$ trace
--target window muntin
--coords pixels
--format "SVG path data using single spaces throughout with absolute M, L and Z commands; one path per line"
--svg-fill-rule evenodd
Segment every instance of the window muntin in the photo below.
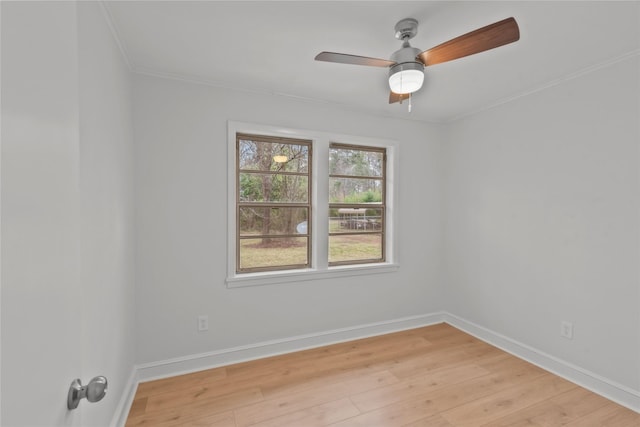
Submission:
M 311 180 L 312 150 L 311 141 L 299 139 L 264 136 L 238 133 L 236 137 L 236 273 L 309 268 L 311 258 Z
M 328 261 L 330 266 L 351 264 L 378 263 L 385 261 L 385 217 L 386 205 L 385 201 L 386 148 L 331 143 L 329 147 L 329 224 Z

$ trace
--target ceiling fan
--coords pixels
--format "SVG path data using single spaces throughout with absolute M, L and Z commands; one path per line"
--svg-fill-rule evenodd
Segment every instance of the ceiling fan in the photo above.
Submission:
M 424 78 L 424 68 L 430 66 L 450 61 L 499 47 L 519 40 L 519 28 L 514 18 L 510 17 L 462 35 L 432 48 L 421 52 L 419 49 L 410 46 L 409 42 L 417 33 L 418 21 L 412 18 L 407 18 L 400 21 L 395 25 L 395 37 L 402 41 L 402 48 L 393 53 L 390 60 L 331 52 L 320 52 L 314 60 L 338 63 L 370 66 L 385 67 L 389 68 L 389 85 L 391 90 L 388 103 L 395 103 L 411 97 L 411 93 L 415 92 L 421 88 Z

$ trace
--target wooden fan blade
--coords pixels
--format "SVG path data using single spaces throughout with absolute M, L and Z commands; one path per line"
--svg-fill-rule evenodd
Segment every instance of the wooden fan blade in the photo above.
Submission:
M 315 60 L 320 61 L 348 64 L 369 66 L 386 67 L 390 67 L 396 63 L 393 61 L 382 59 L 346 54 L 330 52 L 320 52 L 315 58 Z
M 519 40 L 519 28 L 514 18 L 512 17 L 489 25 L 463 35 L 418 54 L 417 58 L 424 63 L 425 66 L 429 66 L 450 61 L 502 46 Z
M 390 92 L 389 99 L 389 104 L 400 102 L 403 100 L 410 98 L 410 94 L 398 94 L 394 92 Z

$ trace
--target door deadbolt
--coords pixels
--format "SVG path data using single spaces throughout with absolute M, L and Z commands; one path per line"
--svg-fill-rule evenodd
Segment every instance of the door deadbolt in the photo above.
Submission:
M 71 383 L 68 394 L 67 406 L 69 410 L 77 408 L 81 399 L 85 398 L 90 402 L 98 402 L 105 396 L 108 384 L 105 376 L 97 376 L 90 380 L 90 382 L 85 386 L 82 385 L 80 379 L 76 379 Z

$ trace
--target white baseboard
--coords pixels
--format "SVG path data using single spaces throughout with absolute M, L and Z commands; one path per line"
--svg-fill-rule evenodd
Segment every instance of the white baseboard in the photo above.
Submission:
M 274 340 L 210 352 L 144 364 L 137 366 L 137 370 L 139 381 L 143 382 L 237 363 L 343 342 L 426 326 L 443 322 L 443 313 L 438 312 L 432 314 L 420 315 L 350 327 Z
M 443 321 L 454 327 L 470 334 L 477 338 L 544 369 L 583 387 L 591 391 L 628 408 L 636 412 L 640 412 L 640 391 L 635 390 L 548 354 L 481 326 L 450 313 L 444 312 Z
M 117 406 L 110 424 L 108 425 L 111 427 L 124 427 L 126 423 L 127 417 L 137 390 L 138 380 L 137 368 L 134 367 L 129 377 Z

